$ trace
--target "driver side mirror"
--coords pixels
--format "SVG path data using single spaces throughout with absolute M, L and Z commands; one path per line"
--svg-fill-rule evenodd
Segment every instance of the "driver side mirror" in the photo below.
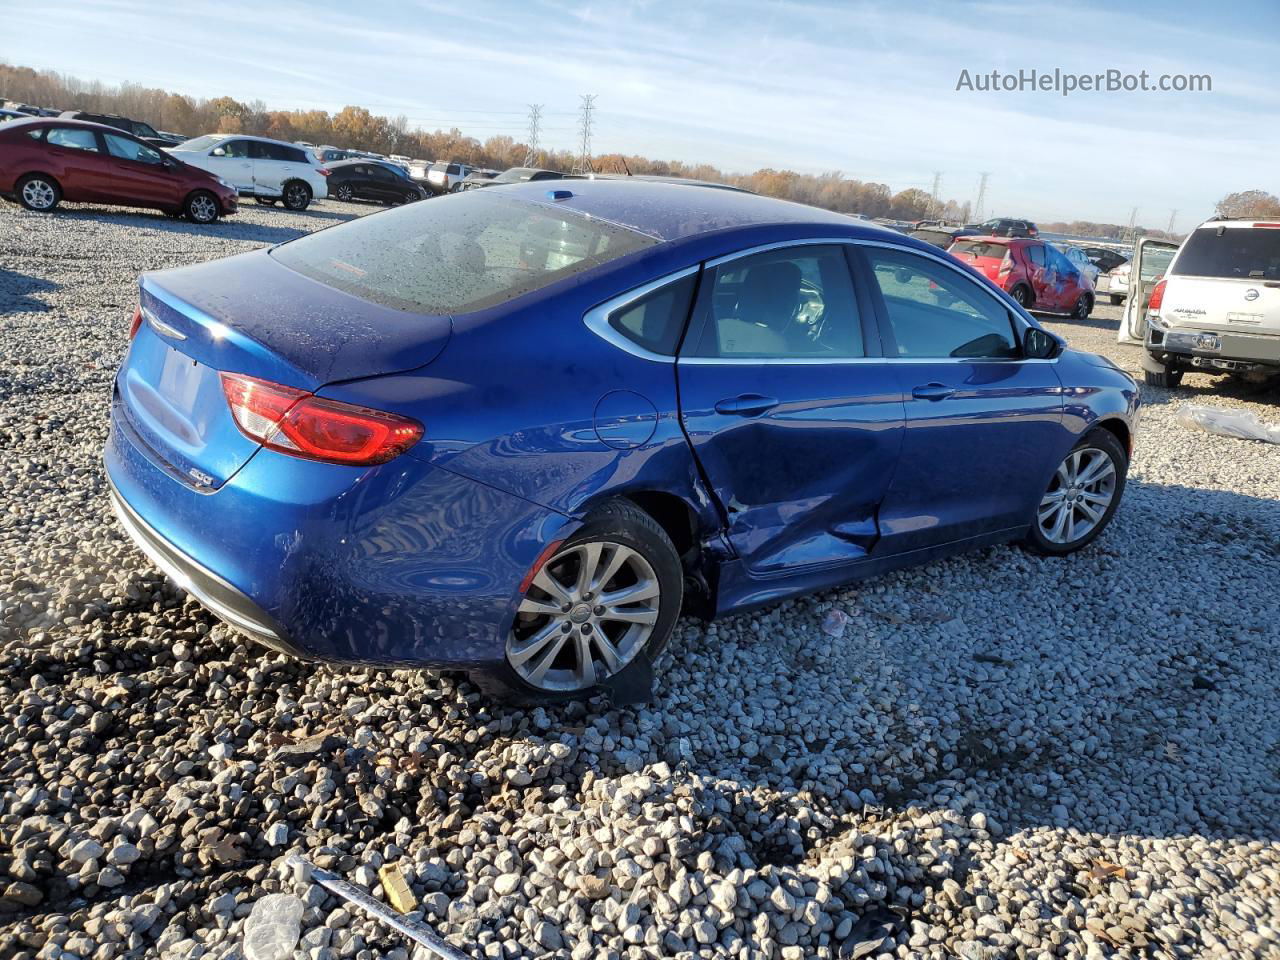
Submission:
M 1063 345 L 1056 337 L 1037 327 L 1028 327 L 1023 337 L 1023 348 L 1024 356 L 1028 359 L 1053 359 L 1060 353 Z

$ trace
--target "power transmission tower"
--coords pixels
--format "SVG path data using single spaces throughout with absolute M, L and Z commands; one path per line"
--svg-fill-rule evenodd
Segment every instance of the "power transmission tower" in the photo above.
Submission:
M 931 201 L 929 212 L 930 217 L 935 215 L 939 205 L 939 193 L 942 176 L 942 172 L 935 172 L 930 193 Z
M 1175 208 L 1171 212 L 1166 232 L 1171 235 L 1173 234 L 1176 217 L 1179 211 Z
M 972 214 L 973 222 L 980 223 L 983 217 L 983 208 L 986 194 L 989 172 L 981 172 L 977 196 L 974 210 Z
M 579 160 L 573 172 L 578 173 L 587 173 L 592 172 L 591 161 L 591 149 L 592 119 L 596 95 L 581 95 L 581 117 L 580 122 L 581 148 Z
M 542 104 L 529 104 L 529 123 L 526 152 L 524 160 L 524 167 L 533 167 L 537 165 Z
M 1129 219 L 1128 230 L 1128 235 L 1131 242 L 1135 238 L 1135 233 L 1136 216 L 1138 211 L 1137 206 L 1131 209 L 1131 215 Z

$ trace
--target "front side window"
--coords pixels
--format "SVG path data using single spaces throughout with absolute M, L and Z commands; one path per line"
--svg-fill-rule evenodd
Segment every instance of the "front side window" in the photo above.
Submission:
M 281 264 L 328 285 L 379 304 L 411 311 L 437 315 L 472 311 L 498 305 L 563 279 L 657 244 L 658 240 L 616 225 L 534 203 L 488 195 L 490 191 L 476 191 L 430 203 L 411 204 L 375 217 L 360 218 L 335 229 L 319 231 L 272 249 L 271 253 Z
M 101 152 L 94 130 L 71 128 L 56 128 L 50 128 L 46 136 L 46 142 L 53 146 L 96 152 Z
M 1010 312 L 992 295 L 954 270 L 915 254 L 878 248 L 867 248 L 867 253 L 884 305 L 899 356 L 911 358 L 979 358 L 1008 359 L 1020 356 Z
M 109 153 L 113 156 L 129 160 L 155 165 L 163 165 L 163 159 L 158 151 L 137 141 L 111 134 L 103 134 Z
M 690 344 L 689 355 L 702 357 L 776 359 L 801 358 L 855 358 L 865 356 L 859 312 L 844 252 L 839 246 L 805 246 L 786 248 L 743 257 L 715 267 L 704 281 L 708 291 L 700 304 L 696 342 Z
M 235 158 L 250 158 L 250 142 L 243 140 L 229 140 L 222 143 L 217 149 L 221 149 L 224 156 Z

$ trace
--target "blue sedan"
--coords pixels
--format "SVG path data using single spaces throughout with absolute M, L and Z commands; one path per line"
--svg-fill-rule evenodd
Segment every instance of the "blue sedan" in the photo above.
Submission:
M 1017 540 L 1038 553 L 1063 556 L 1092 542 L 1112 519 L 1122 497 L 1140 399 L 1133 380 L 1105 359 L 1069 350 L 998 288 L 934 247 L 857 219 L 746 193 L 673 183 L 599 180 L 474 191 L 377 214 L 261 251 L 142 277 L 129 350 L 116 380 L 105 460 L 115 507 L 125 528 L 156 564 L 229 624 L 276 650 L 338 662 L 461 668 L 522 696 L 579 697 L 638 678 L 663 648 L 681 610 L 712 618 L 981 546 Z

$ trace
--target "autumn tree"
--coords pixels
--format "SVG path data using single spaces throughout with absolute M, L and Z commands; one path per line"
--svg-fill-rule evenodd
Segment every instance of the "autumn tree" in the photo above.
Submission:
M 1250 219 L 1280 216 L 1280 198 L 1259 188 L 1245 191 L 1231 193 L 1219 200 L 1216 206 L 1217 214 L 1225 217 Z

